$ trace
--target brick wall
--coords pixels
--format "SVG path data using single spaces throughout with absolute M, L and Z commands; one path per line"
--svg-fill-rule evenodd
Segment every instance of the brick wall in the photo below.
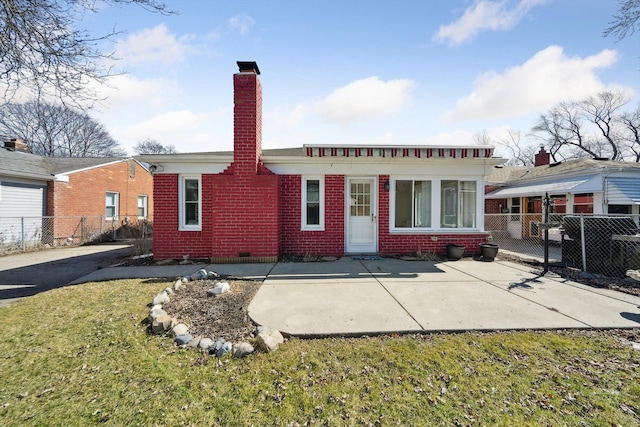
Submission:
M 325 179 L 324 206 L 325 206 L 324 219 L 325 227 L 324 231 L 301 230 L 301 196 L 301 175 L 283 175 L 279 177 L 280 183 L 280 232 L 281 254 L 294 255 L 304 255 L 309 254 L 339 256 L 344 254 L 344 193 L 345 177 L 340 175 L 327 175 Z
M 493 214 L 502 213 L 502 209 L 507 209 L 507 199 L 485 199 L 485 203 L 484 205 L 485 209 L 485 213 L 489 214 Z M 502 187 L 495 186 L 485 186 L 485 194 L 492 192 Z
M 134 161 L 125 161 L 70 174 L 68 182 L 48 182 L 47 207 L 47 215 L 57 217 L 80 216 L 97 217 L 106 215 L 106 192 L 117 192 L 119 196 L 119 218 L 118 225 L 126 217 L 137 218 L 138 195 L 147 195 L 148 218 L 153 218 L 154 199 L 153 194 L 153 178 L 149 172 Z M 77 232 L 77 224 L 73 224 L 66 220 L 60 221 L 56 220 L 54 236 L 70 236 Z M 109 220 L 104 226 L 110 228 L 113 223 Z M 132 177 L 131 170 L 133 164 L 135 168 L 135 172 Z M 97 224 L 92 227 L 99 228 Z
M 210 219 L 213 225 L 211 256 L 221 258 L 244 257 L 277 257 L 279 253 L 279 243 L 278 230 L 279 210 L 278 177 L 272 174 L 266 175 L 247 175 L 243 176 L 222 174 L 211 176 L 214 190 L 212 200 L 211 215 Z
M 212 227 L 210 217 L 211 206 L 212 182 L 209 175 L 202 176 L 202 231 L 179 231 L 178 174 L 159 174 L 154 176 L 154 189 L 155 211 L 153 247 L 154 259 L 179 259 L 186 255 L 192 258 L 209 258 L 211 247 L 211 233 Z

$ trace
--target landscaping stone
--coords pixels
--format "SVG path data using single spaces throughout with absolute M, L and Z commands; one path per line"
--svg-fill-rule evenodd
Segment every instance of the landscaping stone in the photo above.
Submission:
M 192 338 L 187 344 L 187 346 L 192 348 L 196 348 L 198 347 L 201 340 L 202 340 L 202 336 L 198 335 L 198 336 Z
M 280 344 L 284 343 L 284 338 L 278 330 L 268 327 L 261 330 L 256 337 L 256 341 L 258 348 L 268 353 L 277 350 Z
M 184 334 L 186 335 L 182 335 L 176 336 L 175 341 L 179 346 L 186 345 L 192 340 L 193 340 L 193 337 L 189 334 Z
M 177 336 L 186 335 L 188 331 L 188 326 L 182 323 L 176 325 L 172 328 L 172 332 L 177 338 Z
M 214 279 L 220 276 L 219 275 L 219 274 L 213 271 L 209 271 L 208 274 L 208 278 L 210 279 Z
M 165 316 L 169 314 L 166 311 L 162 309 L 162 306 L 158 305 L 152 308 L 149 313 L 149 320 L 152 322 L 157 318 L 161 316 Z
M 210 347 L 214 344 L 214 341 L 210 338 L 202 338 L 199 343 L 198 346 L 202 351 L 208 351 Z
M 164 292 L 168 295 L 170 296 L 174 294 L 174 290 L 170 287 L 166 287 L 168 288 L 165 288 Z
M 177 324 L 177 319 L 173 318 L 168 315 L 163 315 L 156 318 L 152 323 L 152 333 L 157 334 L 161 334 L 168 331 Z
M 235 344 L 233 347 L 233 356 L 237 358 L 242 358 L 254 352 L 254 347 L 250 344 L 246 342 L 242 342 Z
M 175 291 L 179 290 L 183 285 L 181 278 L 174 283 L 173 288 Z
M 207 291 L 208 295 L 217 295 L 225 293 L 229 291 L 230 287 L 229 283 L 227 282 L 218 282 L 215 287 L 210 289 Z
M 164 291 L 162 291 L 155 296 L 153 300 L 152 305 L 156 305 L 160 304 L 161 305 L 169 303 L 170 301 L 169 295 Z
M 227 341 L 225 341 L 221 347 L 215 352 L 216 357 L 222 357 L 232 350 L 232 343 Z
M 209 347 L 210 353 L 212 354 L 216 354 L 219 349 L 222 348 L 222 347 L 226 341 L 225 339 L 221 337 L 213 344 Z

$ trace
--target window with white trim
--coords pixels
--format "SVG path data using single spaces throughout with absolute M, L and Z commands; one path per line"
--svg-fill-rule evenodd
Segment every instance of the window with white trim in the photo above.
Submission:
M 428 180 L 396 180 L 394 188 L 394 227 L 399 229 L 424 228 L 431 228 L 432 204 L 432 183 Z
M 471 228 L 476 227 L 477 199 L 477 185 L 476 181 L 441 180 L 441 209 L 440 224 L 441 228 Z
M 309 177 L 302 177 L 301 189 L 302 195 L 301 199 L 302 203 L 302 207 L 301 230 L 324 230 L 324 177 Z
M 180 177 L 179 194 L 179 230 L 191 230 L 196 231 L 201 230 L 201 177 L 198 175 L 186 175 Z
M 106 192 L 105 205 L 106 206 L 105 211 L 105 218 L 110 220 L 117 219 L 118 215 L 119 193 L 115 192 Z
M 147 216 L 147 199 L 148 201 L 147 195 L 138 195 L 138 201 L 137 212 L 138 218 L 146 218 Z

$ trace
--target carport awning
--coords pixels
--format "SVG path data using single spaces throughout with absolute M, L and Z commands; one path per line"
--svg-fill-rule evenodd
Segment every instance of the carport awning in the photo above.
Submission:
M 587 182 L 587 178 L 581 180 L 558 182 L 524 186 L 511 187 L 500 189 L 485 195 L 485 199 L 500 199 L 514 197 L 543 196 L 547 193 L 550 195 L 573 193 L 571 190 Z
M 616 204 L 623 205 L 636 204 L 640 205 L 640 179 L 630 178 L 608 178 L 606 182 L 606 195 L 608 204 Z

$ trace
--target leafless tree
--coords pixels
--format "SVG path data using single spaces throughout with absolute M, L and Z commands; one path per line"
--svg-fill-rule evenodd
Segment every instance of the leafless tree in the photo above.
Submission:
M 492 145 L 492 140 L 487 130 L 483 128 L 483 130 L 476 132 L 473 136 L 473 140 L 475 145 L 485 146 L 488 145 Z
M 92 118 L 84 111 L 75 110 L 68 106 L 33 101 L 23 104 L 5 104 L 0 107 L 0 134 L 10 137 L 23 139 L 28 143 L 32 153 L 48 157 L 124 157 L 126 153 L 112 137 L 103 125 Z
M 133 149 L 135 153 L 140 155 L 147 154 L 170 154 L 177 153 L 174 145 L 164 145 L 155 140 L 149 139 L 145 140 L 137 143 Z
M 507 166 L 528 166 L 533 165 L 536 152 L 536 145 L 527 144 L 522 140 L 520 130 L 508 129 L 506 132 L 506 136 L 496 138 L 496 143 L 506 149 L 509 160 L 504 164 Z
M 609 146 L 611 154 L 610 158 L 614 160 L 622 160 L 622 154 L 619 148 L 620 141 L 616 138 L 615 129 L 619 123 L 620 117 L 619 111 L 628 101 L 622 92 L 618 91 L 612 92 L 610 91 L 601 92 L 596 96 L 589 97 L 581 103 L 581 109 L 584 116 L 598 128 L 603 138 L 602 141 Z
M 113 58 L 113 54 L 104 52 L 97 47 L 107 40 L 112 40 L 119 32 L 114 30 L 107 34 L 95 36 L 85 29 L 76 29 L 84 14 L 98 12 L 103 5 L 137 5 L 147 10 L 164 14 L 171 13 L 164 4 L 156 0 L 0 0 L 0 80 L 3 84 L 5 102 L 11 101 L 19 89 L 23 88 L 29 90 L 34 98 L 55 96 L 61 101 L 78 105 L 85 101 L 95 99 L 96 94 L 89 89 L 89 83 L 93 82 L 103 84 L 114 71 L 102 65 L 104 59 Z
M 541 115 L 531 130 L 534 137 L 539 139 L 549 151 L 554 161 L 570 158 L 587 156 L 594 157 L 604 157 L 615 160 L 624 160 L 629 150 L 622 135 L 625 130 L 622 109 L 628 101 L 622 92 L 605 91 L 579 102 L 567 102 L 561 103 L 546 113 Z
M 613 16 L 614 20 L 609 23 L 609 27 L 603 32 L 603 36 L 615 36 L 619 41 L 634 34 L 640 21 L 640 0 L 620 0 L 620 7 L 617 14 Z
M 640 103 L 634 112 L 626 112 L 621 115 L 621 121 L 624 131 L 621 138 L 625 146 L 626 151 L 628 151 L 635 162 L 640 162 Z

